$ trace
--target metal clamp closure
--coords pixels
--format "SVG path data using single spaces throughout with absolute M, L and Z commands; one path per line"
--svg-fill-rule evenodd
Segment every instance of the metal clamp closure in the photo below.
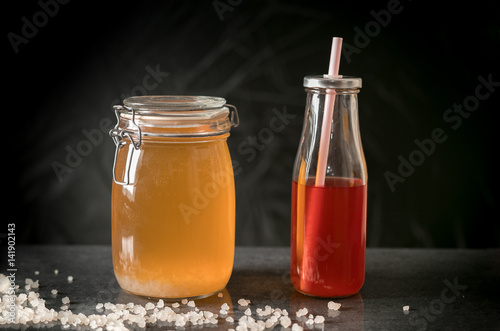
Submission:
M 230 116 L 231 126 L 233 127 L 237 127 L 239 124 L 239 118 L 238 114 L 237 109 L 234 105 L 228 104 L 223 105 L 227 107 L 228 107 L 230 112 Z
M 116 147 L 113 165 L 113 179 L 116 184 L 123 185 L 130 185 L 130 171 L 132 158 L 130 152 L 128 155 L 128 159 L 126 163 L 125 173 L 123 181 L 118 181 L 116 174 L 116 166 L 118 153 L 119 149 L 123 148 L 127 143 L 126 136 L 130 141 L 135 150 L 139 150 L 142 143 L 142 133 L 140 127 L 136 124 L 135 119 L 135 110 L 129 107 L 120 105 L 116 105 L 112 108 L 114 108 L 117 119 L 117 123 L 114 128 L 110 130 L 109 134 L 115 143 Z M 132 125 L 138 131 L 130 130 L 131 129 L 126 130 L 120 129 L 120 111 L 125 109 L 130 111 L 132 115 L 131 120 Z M 134 140 L 133 135 L 139 136 L 137 141 Z

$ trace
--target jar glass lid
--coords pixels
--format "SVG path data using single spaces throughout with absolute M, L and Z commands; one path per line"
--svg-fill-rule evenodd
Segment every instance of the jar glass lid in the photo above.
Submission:
M 157 95 L 151 96 L 135 96 L 127 98 L 123 102 L 125 106 L 132 108 L 139 113 L 143 112 L 174 111 L 203 110 L 217 109 L 223 107 L 227 103 L 225 99 L 220 97 L 202 96 Z

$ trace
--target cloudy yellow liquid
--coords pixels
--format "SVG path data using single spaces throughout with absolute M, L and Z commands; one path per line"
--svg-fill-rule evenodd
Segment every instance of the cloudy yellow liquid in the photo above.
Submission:
M 235 201 L 233 171 L 225 136 L 220 137 L 188 138 L 166 138 L 162 141 L 143 139 L 140 149 L 136 150 L 129 144 L 119 150 L 116 166 L 116 174 L 122 177 L 127 173 L 125 164 L 130 161 L 129 177 L 132 184 L 123 186 L 113 183 L 112 194 L 112 246 L 114 271 L 119 284 L 125 291 L 138 295 L 165 298 L 182 298 L 206 296 L 225 288 L 233 268 L 235 223 Z

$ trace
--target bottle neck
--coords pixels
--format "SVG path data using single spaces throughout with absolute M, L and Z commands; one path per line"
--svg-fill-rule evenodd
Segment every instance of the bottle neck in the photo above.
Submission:
M 338 89 L 316 88 L 306 88 L 307 95 L 305 116 L 302 137 L 295 163 L 294 174 L 294 180 L 305 183 L 309 183 L 311 178 L 321 179 L 318 183 L 325 183 L 324 178 L 353 178 L 360 179 L 362 183 L 366 183 L 366 166 L 361 141 L 358 117 L 358 106 L 357 95 L 360 89 Z

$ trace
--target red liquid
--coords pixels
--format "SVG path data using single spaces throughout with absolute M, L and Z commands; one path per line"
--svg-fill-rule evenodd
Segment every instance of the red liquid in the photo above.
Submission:
M 366 233 L 366 210 L 367 188 L 360 179 L 340 178 L 333 177 L 325 179 L 325 186 L 314 186 L 314 177 L 305 185 L 292 181 L 292 217 L 291 240 L 291 279 L 294 286 L 299 292 L 320 297 L 340 297 L 355 294 L 360 290 L 364 282 L 365 268 Z

